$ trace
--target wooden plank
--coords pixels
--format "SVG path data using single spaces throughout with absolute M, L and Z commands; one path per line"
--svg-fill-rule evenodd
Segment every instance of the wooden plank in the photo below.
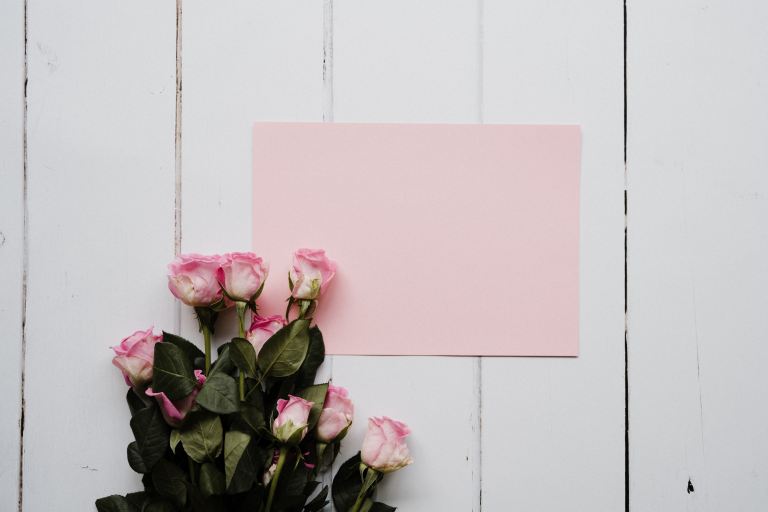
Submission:
M 768 5 L 753 3 L 749 9 L 737 9 L 732 4 L 700 1 L 651 2 L 629 3 L 628 26 L 629 328 L 631 393 L 630 466 L 632 510 L 763 510 L 768 499 L 768 414 L 764 408 L 768 357 L 766 340 L 768 295 L 768 152 L 764 141 L 768 113 L 766 54 L 768 46 Z
M 624 510 L 624 430 L 623 193 L 623 105 L 622 3 L 602 0 L 585 5 L 561 0 L 551 2 L 484 0 L 483 33 L 483 117 L 486 122 L 581 124 L 583 138 L 581 203 L 580 298 L 580 355 L 577 359 L 497 358 L 482 360 L 482 447 L 483 509 L 489 510 Z
M 3 14 L 0 18 L 0 139 L 2 146 L 0 153 L 0 250 L 0 280 L 3 292 L 0 296 L 0 332 L 4 333 L 4 339 L 0 346 L 0 388 L 4 390 L 4 398 L 0 405 L 0 510 L 14 510 L 18 500 L 22 355 L 24 216 L 24 89 L 25 67 L 24 2 L 20 0 L 3 3 Z
M 255 121 L 318 121 L 322 119 L 322 59 L 323 37 L 322 6 L 319 2 L 311 7 L 299 0 L 276 2 L 229 1 L 223 5 L 197 0 L 187 0 L 184 5 L 183 24 L 182 233 L 182 250 L 186 252 L 216 253 L 251 250 L 251 220 L 252 128 Z M 228 340 L 236 331 L 235 315 L 228 311 L 221 320 L 222 329 L 217 334 L 218 340 Z M 182 331 L 192 338 L 199 337 L 191 308 L 182 308 Z M 275 212 L 273 219 L 260 219 L 259 222 L 279 222 L 279 212 Z
M 166 288 L 164 264 L 173 257 L 175 64 L 175 8 L 173 2 L 86 0 L 74 3 L 29 2 L 28 22 L 29 74 L 28 154 L 29 270 L 27 314 L 26 418 L 23 491 L 24 510 L 93 510 L 96 497 L 141 489 L 140 478 L 127 465 L 124 448 L 132 439 L 124 397 L 127 387 L 112 364 L 110 347 L 135 330 L 152 324 L 163 329 L 173 327 L 174 303 Z
M 333 117 L 335 121 L 364 122 L 475 122 L 478 118 L 479 23 L 477 3 L 473 0 L 430 0 L 421 2 L 365 0 L 338 0 L 334 2 L 333 47 Z M 405 421 L 414 431 L 409 441 L 416 464 L 386 478 L 378 497 L 404 511 L 480 511 L 478 386 L 476 358 L 419 357 L 353 357 L 335 356 L 333 364 L 333 378 L 336 383 L 349 388 L 356 403 L 356 425 L 346 440 L 340 462 L 358 450 L 365 430 L 367 416 L 386 415 Z M 392 311 L 382 312 L 382 319 L 396 321 L 396 304 Z

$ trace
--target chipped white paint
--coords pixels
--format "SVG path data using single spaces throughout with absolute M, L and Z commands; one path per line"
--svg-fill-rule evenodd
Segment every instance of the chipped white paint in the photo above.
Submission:
M 579 123 L 584 128 L 581 233 L 581 356 L 577 359 L 392 357 L 333 357 L 322 372 L 350 389 L 358 404 L 358 424 L 346 443 L 346 455 L 360 442 L 366 415 L 383 413 L 406 420 L 414 429 L 412 445 L 417 464 L 389 478 L 380 495 L 403 511 L 620 510 L 625 509 L 623 165 L 623 3 L 610 0 L 582 3 L 530 0 L 335 0 L 124 2 L 105 0 L 60 4 L 28 2 L 28 238 L 24 240 L 24 0 L 8 0 L 0 5 L 0 278 L 3 284 L 0 319 L 5 342 L 0 345 L 0 384 L 6 393 L 0 409 L 0 510 L 16 510 L 18 481 L 23 255 L 28 244 L 26 415 L 23 491 L 25 511 L 92 510 L 95 496 L 140 488 L 140 481 L 123 460 L 130 436 L 121 385 L 109 363 L 109 345 L 148 323 L 198 337 L 191 313 L 174 305 L 163 283 L 164 266 L 176 250 L 207 252 L 248 248 L 251 244 L 251 126 L 254 121 L 338 121 Z M 768 416 L 763 409 L 768 262 L 766 155 L 763 128 L 768 115 L 765 68 L 767 8 L 754 2 L 748 10 L 697 0 L 629 5 L 629 246 L 630 494 L 633 510 L 760 510 L 768 500 Z M 92 410 L 87 426 L 78 413 Z

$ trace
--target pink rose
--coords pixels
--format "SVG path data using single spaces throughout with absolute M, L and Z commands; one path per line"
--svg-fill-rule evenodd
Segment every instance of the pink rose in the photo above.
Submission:
M 146 396 L 155 397 L 161 408 L 161 412 L 166 422 L 172 427 L 177 428 L 182 424 L 188 414 L 195 405 L 195 399 L 206 379 L 201 370 L 195 370 L 194 374 L 197 381 L 197 387 L 186 397 L 179 400 L 172 401 L 166 396 L 164 392 L 154 392 L 151 387 L 146 390 Z
M 142 388 L 153 379 L 154 345 L 162 340 L 162 335 L 154 335 L 152 326 L 145 331 L 137 331 L 121 341 L 120 345 L 112 348 L 116 355 L 111 362 L 121 370 L 127 384 L 137 389 Z
M 280 399 L 277 402 L 277 408 L 278 414 L 273 423 L 272 433 L 281 441 L 288 443 L 297 443 L 303 439 L 307 432 L 308 426 L 308 419 L 313 403 L 292 395 L 288 395 L 288 400 Z
M 405 442 L 405 438 L 411 431 L 404 423 L 385 417 L 375 418 L 369 418 L 367 431 L 363 441 L 361 453 L 362 462 L 372 469 L 384 473 L 392 472 L 402 468 L 412 463 L 408 448 Z
M 349 393 L 345 388 L 336 386 L 329 384 L 323 408 L 317 424 L 317 437 L 321 442 L 329 443 L 337 439 L 343 438 L 347 430 L 352 423 L 354 411 L 354 407 L 352 401 L 348 398 Z
M 218 280 L 230 299 L 249 303 L 261 289 L 268 274 L 268 266 L 260 257 L 253 253 L 242 253 L 236 252 L 223 255 Z
M 281 316 L 277 315 L 264 318 L 262 317 L 254 316 L 250 327 L 246 337 L 253 346 L 257 355 L 267 340 L 286 324 L 285 319 Z
M 218 302 L 222 299 L 222 293 L 218 278 L 219 270 L 223 259 L 218 255 L 208 256 L 196 254 L 185 254 L 179 256 L 168 265 L 168 286 L 173 295 L 186 304 L 195 307 L 209 306 Z
M 328 285 L 335 275 L 337 268 L 337 264 L 326 257 L 325 250 L 300 249 L 294 253 L 292 268 L 289 273 L 293 284 L 292 295 L 295 299 L 316 299 L 320 294 L 322 289 Z

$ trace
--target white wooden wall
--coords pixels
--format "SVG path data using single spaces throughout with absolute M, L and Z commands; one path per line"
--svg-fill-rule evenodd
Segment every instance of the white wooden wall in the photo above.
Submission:
M 124 459 L 130 437 L 122 383 L 109 363 L 111 346 L 128 333 L 151 324 L 196 337 L 194 319 L 172 301 L 164 282 L 165 265 L 178 250 L 210 252 L 250 248 L 250 127 L 254 121 L 577 123 L 583 128 L 581 236 L 581 355 L 578 359 L 397 357 L 333 357 L 323 374 L 350 388 L 358 406 L 359 426 L 346 442 L 347 453 L 357 450 L 366 414 L 384 413 L 410 423 L 415 465 L 389 478 L 380 495 L 403 511 L 762 511 L 768 509 L 768 335 L 768 6 L 761 1 L 628 0 L 626 21 L 622 0 L 275 0 L 81 1 L 0 0 L 0 387 L 0 511 L 92 510 L 95 497 L 140 486 Z M 625 61 L 627 131 L 625 164 Z

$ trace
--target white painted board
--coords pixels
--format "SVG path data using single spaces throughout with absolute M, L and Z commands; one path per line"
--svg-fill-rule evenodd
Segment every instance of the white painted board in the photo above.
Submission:
M 3 391 L 3 399 L 0 403 L 0 510 L 11 510 L 17 506 L 20 442 L 22 351 L 24 243 L 24 75 L 24 1 L 5 1 L 0 19 L 0 312 L 0 330 L 2 337 L 0 344 L 0 387 Z
M 173 257 L 175 54 L 175 7 L 170 2 L 91 0 L 76 2 L 28 2 L 28 60 L 29 64 L 28 161 L 29 251 L 26 340 L 26 426 L 24 434 L 23 511 L 32 512 L 93 510 L 96 497 L 141 489 L 140 479 L 126 463 L 126 446 L 132 439 L 124 396 L 127 390 L 119 371 L 111 365 L 111 347 L 136 329 L 173 327 L 174 308 L 164 280 L 164 264 Z
M 589 3 L 483 0 L 483 120 L 488 123 L 572 123 L 582 125 L 582 156 L 580 234 L 580 352 L 579 358 L 485 358 L 482 363 L 482 453 L 483 509 L 487 511 L 518 510 L 554 511 L 569 510 L 619 511 L 624 509 L 624 391 L 623 118 L 622 3 L 604 0 Z M 496 313 L 503 323 L 503 312 Z
M 479 19 L 478 3 L 472 0 L 432 0 L 414 3 L 402 0 L 384 2 L 372 0 L 335 0 L 333 6 L 333 120 L 341 122 L 472 122 L 478 121 Z M 353 357 L 335 356 L 333 366 L 334 382 L 349 388 L 357 404 L 357 425 L 345 441 L 339 463 L 359 450 L 368 416 L 387 415 L 405 422 L 412 428 L 410 443 L 415 464 L 384 479 L 378 498 L 404 512 L 433 510 L 463 512 L 480 510 L 479 438 L 479 386 L 476 358 L 424 357 Z M 455 312 L 446 312 L 445 322 L 455 320 Z M 382 321 L 386 321 L 395 312 L 382 312 Z
M 628 7 L 628 238 L 629 256 L 630 494 L 633 510 L 756 511 L 768 508 L 768 413 L 765 406 L 768 386 L 768 150 L 766 143 L 768 66 L 768 5 L 758 2 L 739 3 L 679 1 L 631 2 Z

